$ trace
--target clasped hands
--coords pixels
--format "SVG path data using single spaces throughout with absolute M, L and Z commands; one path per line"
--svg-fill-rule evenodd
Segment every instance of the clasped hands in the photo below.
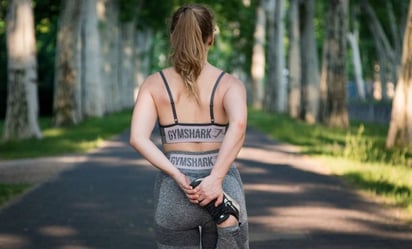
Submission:
M 220 205 L 223 201 L 223 196 L 222 181 L 217 178 L 210 175 L 204 178 L 200 184 L 194 188 L 190 186 L 191 180 L 186 176 L 182 174 L 184 176 L 177 180 L 179 186 L 184 192 L 190 202 L 194 204 L 199 204 L 200 206 L 204 206 L 216 199 L 215 206 Z

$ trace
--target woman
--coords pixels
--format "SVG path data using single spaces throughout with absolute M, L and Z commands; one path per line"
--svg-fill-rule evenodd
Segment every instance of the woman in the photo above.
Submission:
M 204 5 L 186 5 L 179 8 L 172 17 L 170 31 L 170 40 L 172 49 L 171 58 L 173 66 L 147 77 L 139 92 L 132 117 L 130 143 L 143 157 L 160 170 L 155 182 L 155 231 L 158 248 L 199 248 L 200 243 L 203 249 L 210 248 L 215 249 L 248 248 L 248 224 L 242 183 L 238 172 L 233 163 L 244 142 L 247 118 L 246 95 L 243 83 L 234 77 L 211 65 L 207 60 L 208 51 L 214 40 L 214 24 L 212 14 Z M 163 145 L 163 152 L 149 138 L 158 121 Z

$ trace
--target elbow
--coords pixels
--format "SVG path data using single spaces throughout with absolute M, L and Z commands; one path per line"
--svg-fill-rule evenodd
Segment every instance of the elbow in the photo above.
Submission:
M 136 150 L 137 151 L 139 151 L 139 139 L 133 136 L 130 136 L 129 142 L 130 146 Z
M 245 118 L 243 119 L 241 119 L 236 122 L 236 124 L 239 130 L 241 130 L 245 132 L 246 131 L 247 123 L 247 119 Z
M 234 126 L 233 124 L 235 131 L 236 129 L 236 133 L 237 133 L 241 136 L 245 136 L 247 125 L 247 124 L 246 120 L 241 120 L 234 122 Z
M 135 139 L 132 137 L 130 137 L 129 141 L 129 145 L 135 149 L 136 149 L 137 144 L 136 143 Z

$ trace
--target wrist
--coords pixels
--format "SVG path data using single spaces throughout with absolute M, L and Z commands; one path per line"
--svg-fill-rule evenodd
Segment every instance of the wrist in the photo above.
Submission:
M 211 177 L 221 183 L 223 183 L 224 177 L 225 179 L 225 174 L 223 174 L 215 172 L 211 172 L 210 177 Z
M 170 172 L 169 176 L 176 181 L 183 175 L 182 172 L 179 171 L 179 170 L 175 170 L 171 172 Z

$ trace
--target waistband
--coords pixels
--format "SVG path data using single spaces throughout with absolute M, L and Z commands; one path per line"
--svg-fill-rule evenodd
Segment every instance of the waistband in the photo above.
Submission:
M 198 152 L 175 151 L 167 152 L 165 154 L 166 156 L 173 165 L 178 168 L 181 169 L 199 170 L 212 169 L 216 161 L 218 154 L 218 150 L 212 150 L 214 151 Z

